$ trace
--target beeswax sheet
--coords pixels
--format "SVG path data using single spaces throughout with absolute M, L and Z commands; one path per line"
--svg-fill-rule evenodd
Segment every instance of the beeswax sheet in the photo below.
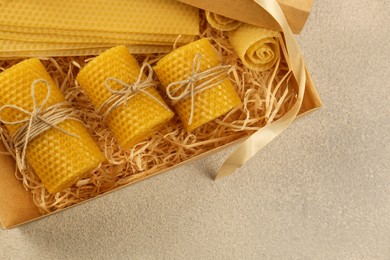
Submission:
M 16 51 L 0 52 L 0 59 L 10 59 L 26 57 L 50 57 L 73 56 L 78 56 L 97 55 L 105 51 L 109 47 L 102 47 L 100 48 L 97 47 L 93 48 L 89 48 L 67 49 L 59 49 L 53 50 L 43 49 L 37 50 Z M 173 46 L 166 46 L 144 45 L 129 45 L 125 47 L 127 47 L 130 52 L 134 54 L 151 53 L 168 53 L 173 50 Z
M 198 9 L 173 0 L 118 0 L 114 1 L 94 0 L 54 0 L 50 1 L 30 0 L 17 0 L 13 1 L 1 0 L 1 5 L 0 20 L 2 25 L 33 28 L 69 29 L 75 31 L 123 32 L 161 34 L 185 34 L 194 35 L 198 34 L 199 28 L 199 20 Z
M 103 31 L 90 31 L 64 30 L 45 28 L 34 28 L 24 27 L 6 26 L 0 24 L 0 39 L 4 39 L 21 41 L 40 42 L 83 43 L 108 43 L 124 44 L 128 41 L 150 42 L 157 44 L 161 42 L 167 43 L 171 43 L 177 40 L 178 43 L 187 43 L 194 40 L 194 35 L 182 34 L 164 34 L 142 33 L 123 32 Z

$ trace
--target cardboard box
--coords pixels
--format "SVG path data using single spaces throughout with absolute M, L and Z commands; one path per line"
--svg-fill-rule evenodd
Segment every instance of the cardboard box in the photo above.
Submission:
M 53 213 L 41 216 L 37 207 L 35 205 L 31 193 L 25 190 L 22 183 L 15 178 L 15 161 L 9 156 L 0 154 L 0 223 L 3 228 L 10 228 L 53 214 Z M 299 113 L 299 117 L 313 111 L 322 105 L 311 78 L 308 70 L 306 68 L 306 86 L 302 105 Z M 182 165 L 193 161 L 202 157 L 210 155 L 233 144 L 244 141 L 246 138 L 242 138 L 213 150 L 207 152 L 176 165 L 173 167 L 178 167 Z M 121 187 L 125 187 L 134 183 L 161 173 L 172 168 L 169 168 L 164 170 L 147 176 L 141 177 L 128 184 Z M 0 149 L 4 150 L 4 145 L 0 142 Z M 285 0 L 279 2 L 292 2 Z M 98 196 L 90 199 L 93 199 L 103 195 Z M 311 0 L 305 2 L 311 3 Z M 201 3 L 203 1 L 195 1 Z M 251 8 L 249 4 L 247 8 Z M 110 192 L 117 190 L 116 188 Z M 62 210 L 54 212 L 56 213 Z

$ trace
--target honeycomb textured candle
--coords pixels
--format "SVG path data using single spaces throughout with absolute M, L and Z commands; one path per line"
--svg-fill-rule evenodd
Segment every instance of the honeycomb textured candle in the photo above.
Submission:
M 281 36 L 279 32 L 246 24 L 242 24 L 236 31 L 232 31 L 229 36 L 229 41 L 245 66 L 256 71 L 264 71 L 269 69 L 274 66 L 276 62 L 280 57 L 280 48 L 278 40 Z
M 212 120 L 226 113 L 241 103 L 241 102 L 227 74 L 226 79 L 222 82 L 211 88 L 206 89 L 194 95 L 194 109 L 192 109 L 192 102 L 191 97 L 187 97 L 174 105 L 176 111 L 180 117 L 187 131 L 191 131 Z M 201 60 L 199 69 L 200 73 L 221 64 L 213 47 L 207 39 L 202 39 L 179 48 L 162 58 L 157 64 L 154 69 L 160 80 L 163 86 L 167 87 L 171 83 L 180 81 L 190 77 L 193 67 L 193 63 L 195 55 L 200 55 Z M 193 112 L 192 122 L 190 123 L 191 112 Z
M 144 90 L 150 95 L 157 99 L 160 103 L 157 102 L 145 93 L 137 93 L 125 103 L 116 108 L 109 113 L 106 119 L 106 123 L 113 133 L 122 147 L 126 148 L 130 148 L 137 143 L 153 134 L 167 123 L 172 118 L 174 114 L 166 105 L 154 87 L 149 87 Z M 108 50 L 100 55 L 90 62 L 81 70 L 77 76 L 77 80 L 79 84 L 96 108 L 102 106 L 113 94 L 106 88 L 106 80 L 109 78 L 116 78 L 128 84 L 134 83 L 140 75 L 140 68 L 137 62 L 124 46 L 119 46 Z M 115 82 L 109 85 L 114 89 L 121 90 L 124 86 Z
M 85 174 L 97 167 L 104 159 L 103 155 L 88 133 L 83 124 L 77 121 L 68 119 L 57 125 L 62 129 L 79 137 L 74 137 L 66 134 L 56 129 L 52 128 L 30 141 L 27 146 L 26 157 L 29 164 L 33 169 L 49 192 L 54 193 L 61 191 L 70 186 Z M 0 74 L 0 105 L 13 104 L 29 111 L 33 110 L 33 102 L 31 94 L 31 86 L 34 81 L 38 79 L 42 79 L 48 82 L 51 89 L 51 93 L 44 108 L 65 101 L 63 96 L 41 63 L 38 59 L 29 59 L 17 64 L 1 73 Z M 26 115 L 13 109 L 7 109 L 3 111 L 3 118 L 9 121 L 14 121 L 26 118 Z M 36 86 L 36 93 L 37 105 L 41 103 L 48 93 L 44 83 L 38 83 Z M 11 137 L 22 125 L 6 125 L 11 135 Z

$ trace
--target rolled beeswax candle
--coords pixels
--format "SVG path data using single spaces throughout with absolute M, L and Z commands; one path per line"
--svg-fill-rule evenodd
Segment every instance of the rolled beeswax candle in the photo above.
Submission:
M 242 24 L 236 31 L 232 31 L 229 36 L 229 41 L 234 48 L 244 65 L 253 70 L 258 71 L 264 71 L 269 69 L 274 66 L 276 62 L 280 57 L 280 48 L 278 40 L 281 36 L 279 32 L 246 24 Z
M 94 105 L 101 113 L 105 119 L 106 123 L 113 133 L 122 147 L 126 148 L 130 148 L 142 140 L 148 137 L 157 131 L 162 127 L 172 118 L 174 114 L 166 105 L 153 85 L 153 82 L 144 81 L 140 81 L 140 75 L 145 79 L 137 62 L 129 52 L 127 48 L 123 46 L 119 46 L 106 51 L 88 63 L 79 73 L 76 78 L 81 87 Z M 125 97 L 124 101 L 114 106 L 116 96 L 118 98 Z M 149 71 L 150 78 L 152 71 Z
M 236 29 L 243 23 L 241 22 L 236 20 L 220 15 L 214 13 L 209 11 L 205 11 L 207 22 L 214 28 L 223 31 L 231 31 Z
M 167 93 L 172 98 L 173 104 L 176 111 L 180 117 L 187 131 L 191 131 L 212 120 L 226 113 L 241 103 L 240 99 L 237 94 L 228 76 L 225 66 L 221 66 L 217 55 L 213 47 L 207 39 L 201 39 L 177 49 L 171 53 L 160 59 L 154 69 Z
M 26 157 L 29 164 L 41 180 L 47 190 L 51 193 L 59 192 L 73 184 L 87 172 L 92 170 L 104 161 L 104 156 L 94 142 L 81 122 L 71 119 L 67 119 L 57 124 L 57 127 L 51 127 L 46 131 L 32 139 L 28 142 L 26 150 Z M 42 110 L 47 109 L 57 104 L 64 102 L 64 97 L 41 63 L 38 59 L 30 59 L 19 63 L 1 73 L 0 74 L 0 106 L 3 107 L 1 114 L 1 118 L 7 122 L 14 122 L 30 118 L 28 112 L 32 113 L 35 107 L 42 106 Z M 18 131 L 23 125 L 22 123 L 14 125 L 5 123 L 5 125 L 9 131 L 11 136 L 14 138 Z M 37 103 L 34 105 L 34 98 Z M 19 108 L 26 110 L 23 112 Z M 36 118 L 33 120 L 40 120 Z

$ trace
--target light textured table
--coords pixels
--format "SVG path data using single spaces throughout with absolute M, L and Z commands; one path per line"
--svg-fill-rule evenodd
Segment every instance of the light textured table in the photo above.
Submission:
M 325 107 L 312 115 L 296 122 L 284 134 L 258 154 L 236 174 L 217 182 L 211 181 L 209 177 L 227 156 L 228 150 L 195 163 L 166 173 L 93 201 L 42 220 L 12 230 L 0 231 L 0 259 L 45 259 L 129 258 L 136 259 L 375 259 L 390 259 L 390 125 L 389 90 L 390 72 L 389 21 L 390 3 L 386 0 L 316 1 L 305 30 L 298 38 L 308 65 Z

